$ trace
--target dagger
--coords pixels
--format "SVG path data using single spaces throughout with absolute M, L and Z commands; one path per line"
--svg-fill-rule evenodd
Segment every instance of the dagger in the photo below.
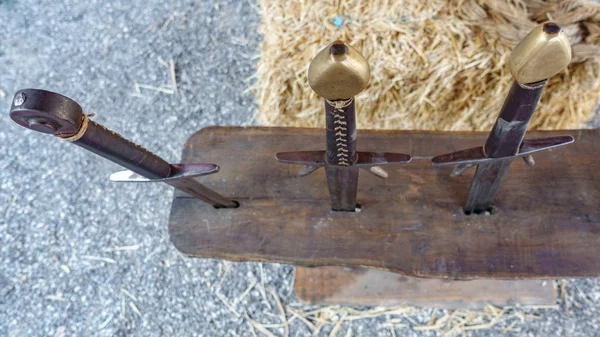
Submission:
M 111 180 L 149 182 L 162 181 L 177 188 L 190 195 L 206 202 L 218 208 L 238 207 L 237 202 L 228 199 L 213 191 L 197 182 L 192 178 L 218 172 L 219 166 L 212 164 L 170 164 L 158 156 L 142 147 L 124 138 L 118 134 L 89 119 L 77 102 L 65 96 L 49 91 L 34 89 L 25 89 L 16 92 L 10 111 L 10 116 L 17 124 L 32 130 L 53 135 L 81 147 L 129 169 L 130 171 L 119 172 L 111 176 Z
M 359 168 L 369 169 L 371 173 L 383 178 L 387 177 L 387 173 L 381 169 L 378 165 L 407 163 L 411 161 L 411 156 L 406 154 L 390 153 L 360 152 L 356 150 L 357 137 L 356 128 L 355 96 L 365 89 L 369 81 L 370 71 L 367 61 L 358 51 L 341 41 L 337 40 L 319 52 L 311 62 L 308 71 L 309 84 L 315 93 L 324 99 L 326 122 L 326 151 L 306 151 L 277 153 L 276 158 L 279 162 L 305 165 L 300 172 L 301 176 L 309 174 L 321 167 L 325 167 L 327 183 L 330 196 L 332 211 L 355 211 L 357 207 L 357 193 Z
M 477 165 L 466 205 L 464 210 L 466 214 L 488 212 L 493 213 L 497 210 L 491 204 L 514 158 L 522 157 L 528 166 L 535 165 L 531 153 L 573 143 L 573 137 L 565 136 L 531 140 L 524 139 L 528 126 L 547 80 L 567 67 L 571 59 L 571 50 L 569 42 L 561 27 L 553 22 L 546 22 L 533 29 L 514 49 L 510 56 L 508 65 L 514 80 L 496 121 L 483 147 L 469 149 L 435 157 L 431 161 L 433 166 L 457 165 L 450 176 L 456 176 Z

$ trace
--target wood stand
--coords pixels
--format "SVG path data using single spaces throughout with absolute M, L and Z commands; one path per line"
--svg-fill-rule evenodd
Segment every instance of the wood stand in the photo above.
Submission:
M 417 277 L 469 280 L 481 278 L 494 279 L 551 278 L 600 276 L 600 130 L 576 130 L 553 132 L 529 132 L 528 139 L 569 134 L 575 137 L 575 144 L 535 154 L 536 166 L 530 167 L 517 160 L 513 163 L 496 199 L 499 213 L 491 216 L 465 215 L 461 209 L 466 201 L 473 170 L 457 178 L 448 177 L 451 168 L 435 169 L 428 162 L 433 156 L 484 144 L 486 134 L 397 131 L 358 131 L 358 150 L 409 153 L 415 158 L 411 164 L 386 167 L 390 178 L 384 180 L 361 171 L 357 198 L 362 205 L 362 212 L 334 212 L 330 210 L 324 171 L 318 171 L 306 177 L 296 176 L 300 167 L 277 163 L 274 158 L 275 152 L 324 149 L 325 137 L 322 129 L 211 127 L 194 134 L 185 145 L 182 162 L 216 163 L 221 167 L 220 173 L 198 179 L 202 183 L 242 204 L 238 209 L 218 209 L 177 192 L 173 201 L 169 229 L 172 242 L 180 251 L 192 257 L 225 259 L 236 261 L 264 261 L 285 263 L 308 267 L 323 266 L 369 267 Z M 319 296 L 306 293 L 305 299 Z
M 524 305 L 546 306 L 555 305 L 557 295 L 551 280 L 509 280 L 483 279 L 464 281 L 411 277 L 391 272 L 373 269 L 329 266 L 312 268 L 302 267 L 296 267 L 294 288 L 297 296 L 301 301 L 312 304 L 394 305 L 425 306 L 449 309 L 462 308 L 481 309 L 490 304 L 500 307 L 517 303 Z

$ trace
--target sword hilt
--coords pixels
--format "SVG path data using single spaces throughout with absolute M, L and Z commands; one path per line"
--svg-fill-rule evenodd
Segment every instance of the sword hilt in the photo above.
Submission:
M 80 105 L 68 97 L 49 91 L 34 89 L 25 89 L 17 92 L 10 110 L 10 117 L 21 126 L 40 132 L 50 134 L 75 144 L 112 161 L 146 178 L 150 181 L 163 181 L 193 196 L 218 207 L 237 207 L 239 204 L 222 196 L 198 183 L 192 177 L 214 173 L 218 171 L 218 166 L 213 164 L 201 165 L 188 164 L 184 165 L 171 165 L 157 155 L 99 124 L 88 119 Z M 139 181 L 139 179 L 133 179 L 129 181 Z
M 514 78 L 514 82 L 484 146 L 460 151 L 432 158 L 431 163 L 435 166 L 457 165 L 450 175 L 454 177 L 477 165 L 477 170 L 473 179 L 467 203 L 464 209 L 466 214 L 485 212 L 491 208 L 492 202 L 513 159 L 519 157 L 524 158 L 527 165 L 531 166 L 535 163 L 531 154 L 540 151 L 572 143 L 574 138 L 567 136 L 533 140 L 523 140 L 547 79 L 566 69 L 571 59 L 571 49 L 567 38 L 560 26 L 553 22 L 547 22 L 535 28 L 516 46 L 510 56 L 509 67 Z
M 370 71 L 367 61 L 358 51 L 338 39 L 319 52 L 311 62 L 308 72 L 309 83 L 314 92 L 325 99 L 327 153 L 326 162 L 334 166 L 352 166 L 356 161 L 356 118 L 354 96 L 364 90 L 369 83 Z
M 11 118 L 20 125 L 39 132 L 51 134 L 63 139 L 71 141 L 75 144 L 112 161 L 148 178 L 155 179 L 165 178 L 169 176 L 171 168 L 167 162 L 148 150 L 126 139 L 120 135 L 93 121 L 89 120 L 78 103 L 68 97 L 49 91 L 34 89 L 25 89 L 17 92 L 10 111 Z
M 281 162 L 306 165 L 300 170 L 299 175 L 303 176 L 312 173 L 321 167 L 325 167 L 328 188 L 330 195 L 332 209 L 336 211 L 355 211 L 357 206 L 357 192 L 359 172 L 359 168 L 368 168 L 369 172 L 384 179 L 389 175 L 382 169 L 374 166 L 378 164 L 406 163 L 410 161 L 410 155 L 394 154 L 360 153 L 356 149 L 356 127 L 355 96 L 365 89 L 368 84 L 370 76 L 370 68 L 365 58 L 357 51 L 338 39 L 320 51 L 311 62 L 308 71 L 308 80 L 311 87 L 325 102 L 326 128 L 326 151 L 305 151 L 276 153 L 276 159 Z M 386 161 L 388 157 L 392 162 Z
M 321 167 L 339 166 L 337 167 L 358 166 L 381 178 L 387 178 L 387 173 L 378 165 L 395 164 L 404 164 L 411 161 L 411 155 L 392 153 L 356 152 L 356 125 L 355 96 L 365 89 L 368 84 L 370 76 L 370 69 L 366 60 L 358 51 L 338 39 L 320 51 L 311 62 L 308 71 L 308 80 L 311 87 L 318 95 L 324 98 L 326 117 L 326 129 L 327 151 L 303 151 L 278 153 L 275 158 L 280 162 L 305 165 L 298 174 L 302 176 L 312 173 Z
M 564 70 L 571 61 L 571 48 L 566 35 L 560 26 L 553 22 L 547 22 L 537 26 L 515 47 L 509 58 L 509 68 L 515 80 L 507 96 L 497 119 L 484 147 L 487 156 L 495 158 L 510 156 L 517 154 L 539 100 L 547 79 Z

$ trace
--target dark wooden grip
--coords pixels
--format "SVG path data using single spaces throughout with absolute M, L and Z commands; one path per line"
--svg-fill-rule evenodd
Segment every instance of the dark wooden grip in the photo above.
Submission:
M 326 116 L 327 162 L 331 165 L 348 166 L 353 165 L 356 161 L 356 129 L 355 106 L 354 99 L 348 105 L 341 108 L 335 108 L 329 101 L 325 100 Z M 339 101 L 331 103 L 337 103 Z
M 169 177 L 171 167 L 168 163 L 158 156 L 146 149 L 124 138 L 120 135 L 108 129 L 102 125 L 90 120 L 86 131 L 80 139 L 73 143 L 90 151 L 91 151 L 149 179 L 157 179 Z
M 524 86 L 514 81 L 492 130 L 489 135 L 485 144 L 485 152 L 488 157 L 494 158 L 498 158 L 516 155 L 518 152 L 532 116 L 535 110 L 544 86 L 545 81 L 536 85 L 528 86 Z

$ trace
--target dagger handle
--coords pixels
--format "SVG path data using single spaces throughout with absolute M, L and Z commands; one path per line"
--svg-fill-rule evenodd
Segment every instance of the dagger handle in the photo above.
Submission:
M 354 98 L 347 100 L 339 100 L 333 101 L 325 100 L 326 122 L 326 133 L 327 149 L 326 160 L 327 164 L 337 166 L 349 166 L 354 165 L 357 159 L 356 148 L 356 126 L 355 105 Z
M 132 171 L 150 179 L 157 179 L 166 178 L 170 175 L 171 168 L 170 164 L 155 154 L 144 148 L 126 139 L 120 135 L 93 121 L 89 120 L 87 128 L 81 137 L 72 143 L 125 167 Z
M 486 156 L 490 158 L 497 158 L 511 156 L 518 154 L 521 143 L 524 137 L 533 114 L 535 110 L 546 81 L 546 80 L 536 83 L 524 85 L 514 81 L 491 132 L 488 137 L 484 147 Z
M 75 144 L 125 167 L 149 179 L 168 178 L 172 167 L 165 161 L 156 155 L 99 124 L 89 120 L 78 103 L 71 99 L 60 94 L 44 90 L 34 89 L 23 89 L 16 92 L 10 112 L 10 117 L 21 126 L 40 132 L 54 135 Z
M 36 89 L 24 89 L 16 92 L 10 112 L 10 117 L 21 126 L 40 132 L 50 134 L 79 146 L 127 168 L 132 171 L 151 180 L 158 179 L 171 178 L 172 169 L 176 171 L 174 167 L 155 154 L 112 131 L 100 124 L 89 120 L 78 103 L 65 96 L 53 92 Z M 199 199 L 211 204 L 217 208 L 234 208 L 240 206 L 237 202 L 230 200 L 207 188 L 190 177 L 180 179 L 170 179 L 165 182 Z

